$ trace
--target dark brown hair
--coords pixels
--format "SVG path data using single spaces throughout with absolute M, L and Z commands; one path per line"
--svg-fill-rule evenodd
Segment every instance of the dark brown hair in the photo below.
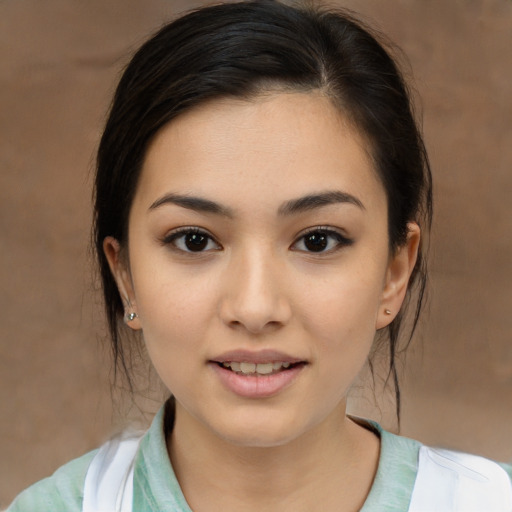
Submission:
M 98 152 L 95 188 L 95 211 L 94 234 L 115 363 L 130 378 L 121 336 L 123 306 L 103 251 L 103 242 L 106 236 L 114 236 L 122 246 L 126 244 L 129 213 L 148 145 L 159 130 L 181 114 L 211 99 L 225 97 L 249 98 L 268 90 L 323 91 L 368 141 L 375 168 L 387 193 L 390 251 L 406 243 L 409 221 L 417 221 L 425 232 L 429 230 L 432 212 L 431 174 L 423 141 L 414 117 L 409 93 L 397 65 L 372 31 L 347 12 L 308 7 L 293 7 L 274 0 L 255 0 L 215 5 L 195 10 L 165 26 L 138 50 L 127 67 L 118 85 Z M 426 272 L 424 255 L 421 249 L 411 280 L 408 299 L 393 322 L 376 337 L 376 345 L 387 345 L 390 377 L 394 385 L 398 418 L 400 414 L 400 397 L 396 363 L 403 318 L 414 284 L 417 289 L 412 328 L 404 338 L 404 346 L 408 345 L 417 324 L 425 290 Z

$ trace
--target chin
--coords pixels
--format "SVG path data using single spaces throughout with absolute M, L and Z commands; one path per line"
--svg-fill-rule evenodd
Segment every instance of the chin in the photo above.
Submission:
M 286 418 L 281 415 L 267 415 L 263 417 L 260 415 L 255 419 L 254 414 L 245 418 L 241 417 L 214 427 L 218 436 L 228 443 L 236 446 L 252 448 L 269 448 L 282 446 L 291 442 L 305 433 L 308 429 L 301 421 L 293 417 Z
M 271 448 L 285 445 L 294 440 L 294 439 L 299 436 L 289 432 L 285 432 L 265 431 L 251 429 L 246 432 L 238 431 L 232 433 L 221 434 L 225 441 L 235 446 L 251 448 Z

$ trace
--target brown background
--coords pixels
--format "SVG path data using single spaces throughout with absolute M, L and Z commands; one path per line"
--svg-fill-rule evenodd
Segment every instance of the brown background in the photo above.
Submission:
M 7 504 L 23 487 L 53 471 L 58 465 L 98 445 L 119 424 L 122 414 L 111 406 L 108 352 L 101 342 L 103 330 L 88 252 L 91 174 L 95 149 L 115 82 L 129 55 L 147 36 L 177 12 L 204 3 L 173 0 L 1 0 L 0 9 L 0 503 Z M 370 0 L 364 1 L 346 0 L 338 3 L 358 10 L 378 23 L 409 55 L 424 114 L 424 128 L 436 182 L 436 219 L 432 237 L 431 308 L 407 361 L 402 433 L 429 442 L 480 453 L 503 460 L 512 460 L 512 314 L 512 16 L 512 0 Z M 390 402 L 380 398 L 380 412 L 367 400 L 357 400 L 352 410 L 360 414 L 370 413 L 388 425 L 393 424 Z M 156 405 L 145 403 L 147 411 Z

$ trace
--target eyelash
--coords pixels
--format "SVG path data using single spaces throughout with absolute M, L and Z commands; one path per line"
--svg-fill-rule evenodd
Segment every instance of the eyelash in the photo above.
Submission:
M 197 251 L 188 250 L 177 246 L 177 242 L 180 238 L 184 238 L 188 235 L 194 235 L 198 236 L 203 237 L 208 240 L 206 242 L 206 248 L 212 242 L 218 247 L 212 250 L 220 250 L 221 247 L 219 243 L 206 231 L 196 227 L 182 227 L 166 235 L 162 240 L 162 244 L 172 246 L 177 251 L 190 254 L 200 254 L 203 252 L 207 252 L 204 249 Z M 210 251 L 213 249 L 208 249 L 206 250 Z
M 298 239 L 292 244 L 292 248 L 297 245 L 300 241 L 304 242 L 309 235 L 320 234 L 327 238 L 335 241 L 335 246 L 325 250 L 317 251 L 303 251 L 312 254 L 329 254 L 348 246 L 352 245 L 354 241 L 343 235 L 339 231 L 327 226 L 317 226 L 307 230 L 306 232 L 302 233 Z M 302 250 L 300 249 L 292 249 L 295 250 Z
M 354 241 L 348 238 L 332 228 L 325 226 L 316 226 L 301 234 L 291 246 L 291 250 L 305 252 L 311 254 L 330 254 L 344 247 L 352 245 Z M 200 254 L 206 252 L 222 250 L 222 246 L 208 232 L 197 227 L 182 227 L 166 235 L 162 240 L 163 245 L 170 245 L 177 251 L 189 254 Z M 323 242 L 327 238 L 327 248 L 330 241 L 335 240 L 335 246 L 326 249 L 321 247 L 321 250 L 317 251 L 304 249 L 297 249 L 296 246 L 301 242 L 304 244 L 305 239 L 310 235 L 321 234 Z M 177 246 L 179 239 L 184 239 L 187 235 L 200 237 L 198 247 L 201 250 L 195 251 Z M 207 248 L 211 243 L 215 244 L 216 248 Z M 202 242 L 207 244 L 201 247 Z

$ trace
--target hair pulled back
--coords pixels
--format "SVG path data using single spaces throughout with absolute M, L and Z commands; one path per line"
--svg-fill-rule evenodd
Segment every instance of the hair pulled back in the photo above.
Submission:
M 181 114 L 211 99 L 230 97 L 249 99 L 262 92 L 278 90 L 303 91 L 320 91 L 330 98 L 333 104 L 367 140 L 375 169 L 387 193 L 390 251 L 407 242 L 408 222 L 415 221 L 427 232 L 431 221 L 431 174 L 422 138 L 415 121 L 407 88 L 397 65 L 369 29 L 346 12 L 309 7 L 293 7 L 274 0 L 255 0 L 216 5 L 193 11 L 165 26 L 138 50 L 124 72 L 116 91 L 98 152 L 95 193 L 94 241 L 102 279 L 105 304 L 115 364 L 130 378 L 122 337 L 123 305 L 103 251 L 103 241 L 108 235 L 116 238 L 123 248 L 127 244 L 128 217 L 148 145 L 160 129 Z M 404 338 L 406 347 L 416 326 L 422 303 L 426 280 L 425 260 L 421 248 L 404 306 L 392 323 L 376 337 L 377 346 L 387 345 L 389 373 L 395 388 L 398 417 L 400 412 L 400 399 L 396 361 L 404 313 L 414 284 L 417 290 L 412 327 Z

